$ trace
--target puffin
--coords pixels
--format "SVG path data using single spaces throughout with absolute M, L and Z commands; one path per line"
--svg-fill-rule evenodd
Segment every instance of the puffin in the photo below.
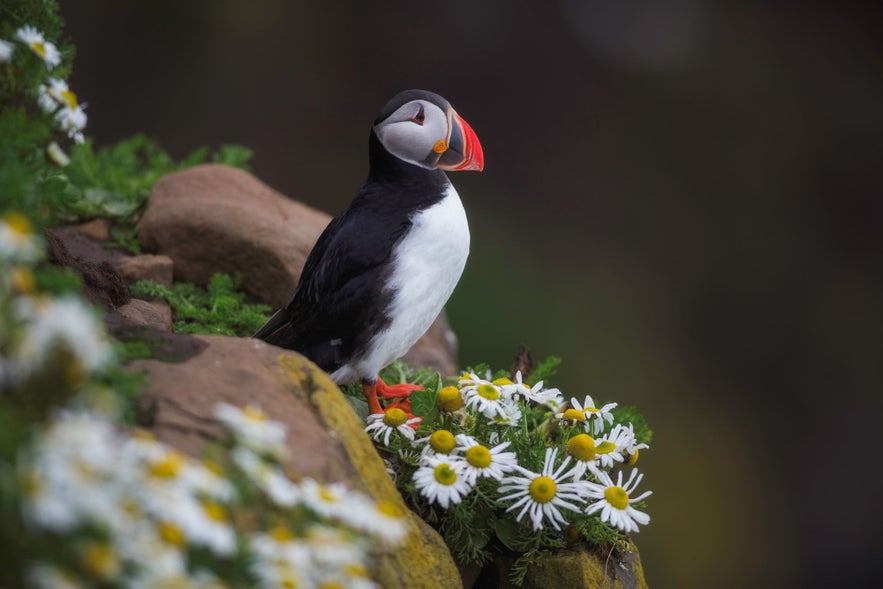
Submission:
M 373 123 L 369 137 L 369 174 L 349 205 L 330 222 L 311 251 L 289 302 L 275 313 L 253 337 L 303 354 L 331 376 L 337 384 L 360 382 L 371 414 L 383 413 L 378 397 L 402 399 L 421 387 L 407 383 L 386 385 L 377 373 L 409 350 L 437 318 L 459 281 L 469 253 L 470 235 L 464 207 L 446 172 L 484 169 L 483 149 L 474 131 L 445 98 L 427 90 L 404 90 L 389 100 Z

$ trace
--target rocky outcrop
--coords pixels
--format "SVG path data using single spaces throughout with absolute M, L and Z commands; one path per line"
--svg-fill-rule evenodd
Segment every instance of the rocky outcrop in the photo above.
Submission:
M 435 587 L 444 589 L 461 586 L 458 571 L 441 536 L 407 509 L 359 420 L 337 387 L 326 374 L 300 355 L 282 350 L 258 340 L 212 336 L 168 336 L 164 338 L 164 358 L 187 358 L 182 362 L 159 360 L 138 360 L 131 363 L 128 369 L 147 375 L 148 386 L 141 400 L 147 409 L 149 427 L 159 439 L 197 457 L 207 443 L 220 437 L 222 431 L 213 416 L 215 404 L 224 402 L 236 405 L 257 404 L 270 418 L 285 423 L 288 433 L 289 457 L 286 470 L 294 477 L 311 477 L 326 483 L 341 481 L 374 497 L 394 502 L 408 519 L 409 532 L 402 546 L 382 553 L 375 575 L 376 580 L 385 588 Z
M 145 251 L 166 255 L 174 260 L 174 280 L 203 284 L 216 272 L 242 274 L 244 291 L 253 298 L 277 308 L 285 304 L 293 291 L 307 255 L 331 218 L 326 214 L 285 197 L 243 170 L 216 164 L 207 164 L 167 175 L 156 182 L 152 190 L 148 206 L 141 220 L 139 238 Z

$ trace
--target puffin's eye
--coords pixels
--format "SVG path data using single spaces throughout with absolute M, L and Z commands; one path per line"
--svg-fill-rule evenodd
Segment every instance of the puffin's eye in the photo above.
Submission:
M 421 105 L 418 112 L 411 120 L 418 124 L 422 126 L 425 120 L 425 115 L 423 106 Z

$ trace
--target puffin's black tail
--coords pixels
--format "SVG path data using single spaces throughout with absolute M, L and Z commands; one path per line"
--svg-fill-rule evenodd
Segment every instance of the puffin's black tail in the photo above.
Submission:
M 290 328 L 291 330 L 289 311 L 284 307 L 276 311 L 267 322 L 264 326 L 259 329 L 252 337 L 282 347 L 289 347 L 284 344 L 291 339 Z

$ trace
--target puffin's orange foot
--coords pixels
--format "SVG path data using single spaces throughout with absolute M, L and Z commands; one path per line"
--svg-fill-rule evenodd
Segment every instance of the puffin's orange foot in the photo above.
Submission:
M 425 389 L 420 385 L 404 383 L 392 385 L 388 385 L 378 376 L 376 383 L 376 394 L 388 399 L 393 398 L 409 397 L 414 391 Z

